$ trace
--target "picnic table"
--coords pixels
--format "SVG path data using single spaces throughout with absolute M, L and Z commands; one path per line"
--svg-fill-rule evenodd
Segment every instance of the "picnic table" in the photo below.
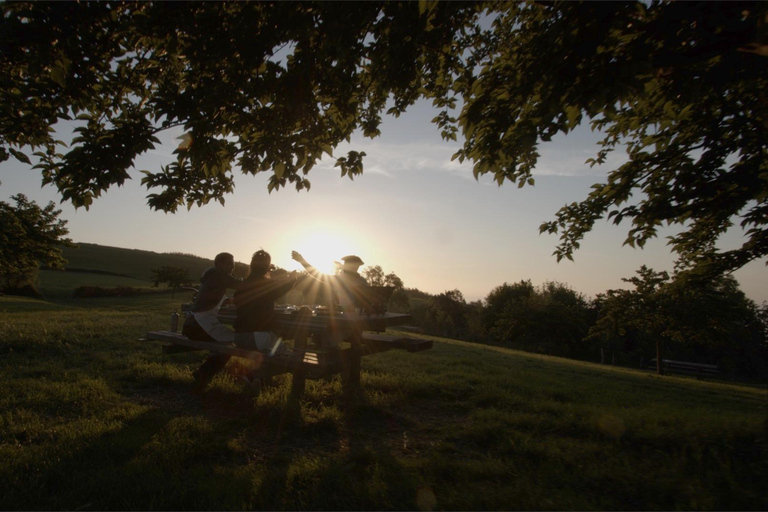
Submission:
M 234 345 L 191 340 L 179 332 L 169 331 L 149 331 L 144 339 L 163 341 L 171 344 L 163 347 L 163 354 L 170 354 L 201 350 L 244 358 L 256 362 L 255 378 L 268 382 L 273 376 L 288 373 L 292 374 L 291 398 L 300 398 L 304 392 L 306 379 L 326 379 L 341 373 L 343 387 L 347 390 L 358 388 L 360 384 L 361 361 L 364 356 L 395 349 L 418 352 L 432 348 L 432 341 L 408 336 L 383 333 L 387 327 L 404 324 L 411 316 L 403 313 L 353 314 L 318 308 L 281 308 L 276 310 L 272 330 L 284 340 L 293 340 L 293 350 L 273 353 L 266 351 L 242 349 Z M 235 307 L 222 307 L 218 313 L 221 323 L 232 324 L 236 317 Z M 335 338 L 339 332 L 346 341 L 338 347 L 323 346 L 321 342 Z

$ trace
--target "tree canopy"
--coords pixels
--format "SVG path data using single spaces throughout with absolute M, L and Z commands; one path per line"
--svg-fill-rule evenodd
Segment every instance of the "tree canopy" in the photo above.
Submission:
M 585 297 L 564 284 L 556 282 L 547 282 L 535 288 L 529 279 L 511 285 L 506 283 L 493 289 L 486 298 L 483 314 L 483 321 L 488 337 L 491 342 L 519 349 L 568 357 L 582 357 L 586 356 L 587 348 L 582 342 L 588 331 L 593 314 Z
M 369 266 L 364 269 L 361 274 L 371 286 L 381 286 L 379 287 L 388 286 L 393 287 L 396 289 L 400 289 L 404 288 L 404 283 L 393 271 L 385 275 L 385 274 L 381 266 L 376 265 L 374 266 Z
M 307 175 L 320 158 L 357 133 L 376 138 L 383 114 L 399 115 L 418 99 L 430 99 L 440 112 L 433 120 L 446 140 L 462 140 L 454 158 L 472 163 L 475 177 L 490 173 L 499 184 L 533 185 L 539 144 L 585 123 L 605 135 L 589 164 L 603 164 L 611 151 L 626 147 L 628 161 L 610 172 L 583 201 L 564 206 L 540 231 L 560 235 L 556 258 L 570 258 L 599 218 L 631 223 L 625 244 L 642 247 L 664 225 L 680 225 L 681 232 L 669 240 L 683 267 L 696 271 L 727 272 L 768 254 L 768 166 L 766 162 L 768 125 L 768 4 L 757 2 L 421 2 L 252 2 L 71 2 L 62 3 L 6 2 L 0 3 L 0 161 L 12 157 L 26 163 L 34 153 L 44 183 L 56 186 L 64 200 L 85 207 L 111 187 L 125 183 L 136 157 L 154 147 L 159 132 L 181 126 L 186 132 L 173 163 L 143 172 L 150 207 L 165 211 L 220 200 L 233 191 L 233 174 L 268 172 L 270 192 L 290 184 L 301 190 L 311 187 Z M 342 176 L 354 177 L 363 171 L 364 152 L 351 151 L 335 160 Z M 736 221 L 747 231 L 741 247 L 720 251 L 715 244 Z M 73 120 L 76 134 L 69 146 L 55 140 L 54 126 L 61 120 Z
M 175 291 L 181 287 L 189 285 L 192 281 L 190 277 L 189 269 L 181 267 L 162 265 L 164 266 L 156 267 L 151 269 L 152 277 L 151 275 L 152 286 L 157 288 L 160 284 L 167 283 L 168 287 L 172 288 L 173 292 L 172 296 L 175 297 Z
M 54 203 L 50 202 L 46 207 L 42 208 L 22 194 L 12 196 L 15 206 L 0 200 L 0 290 L 11 293 L 36 294 L 34 286 L 40 264 L 60 270 L 67 261 L 63 258 L 62 247 L 75 247 L 69 238 L 63 238 L 68 234 L 67 221 L 58 218 L 61 211 L 55 209 Z
M 684 347 L 691 347 L 687 356 L 708 363 L 707 357 L 739 366 L 741 374 L 756 374 L 749 362 L 752 357 L 738 357 L 739 354 L 764 355 L 766 350 L 765 323 L 760 319 L 761 311 L 754 302 L 746 298 L 733 277 L 723 276 L 709 281 L 703 286 L 692 287 L 668 274 L 642 266 L 633 277 L 622 280 L 634 286 L 633 290 L 610 290 L 597 296 L 596 304 L 599 314 L 589 333 L 590 338 L 609 348 L 622 344 L 625 351 L 648 354 L 650 348 L 655 346 L 657 373 L 662 374 L 662 361 L 667 350 L 673 349 L 677 355 L 685 353 Z M 765 364 L 764 356 L 757 356 L 762 360 L 761 365 Z

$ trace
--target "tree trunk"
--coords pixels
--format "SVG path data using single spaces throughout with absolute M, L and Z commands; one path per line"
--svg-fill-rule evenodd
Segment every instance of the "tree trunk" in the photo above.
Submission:
M 656 342 L 657 368 L 657 375 L 663 375 L 662 351 L 662 344 L 661 339 L 657 338 Z

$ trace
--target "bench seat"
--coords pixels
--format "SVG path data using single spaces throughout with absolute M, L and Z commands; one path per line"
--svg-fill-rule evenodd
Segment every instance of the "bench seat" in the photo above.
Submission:
M 662 359 L 662 368 L 666 371 L 672 373 L 677 373 L 701 376 L 712 376 L 717 375 L 720 373 L 717 365 L 706 364 L 672 360 Z M 650 360 L 648 368 L 655 370 L 657 365 L 657 360 L 654 358 Z

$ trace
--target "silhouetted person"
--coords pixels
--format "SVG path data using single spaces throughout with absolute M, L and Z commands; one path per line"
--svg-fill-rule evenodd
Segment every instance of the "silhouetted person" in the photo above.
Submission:
M 274 319 L 274 309 L 275 301 L 290 291 L 295 285 L 298 277 L 296 271 L 288 274 L 284 271 L 268 274 L 271 268 L 271 257 L 267 252 L 260 250 L 253 254 L 248 277 L 243 281 L 243 285 L 235 292 L 234 299 L 237 310 L 237 317 L 234 325 L 235 329 L 235 342 L 239 347 L 247 349 L 268 350 L 273 349 L 278 339 L 277 335 L 272 330 L 272 323 Z M 276 277 L 282 273 L 285 277 Z
M 187 315 L 181 333 L 193 340 L 213 342 L 234 342 L 234 331 L 221 324 L 218 318 L 219 307 L 223 301 L 227 289 L 237 289 L 243 285 L 243 281 L 232 276 L 235 266 L 233 254 L 221 253 L 215 257 L 214 266 L 207 269 L 202 273 L 200 287 L 191 310 Z M 203 386 L 208 383 L 214 374 L 222 369 L 230 357 L 222 354 L 212 354 L 193 374 L 199 385 Z
M 332 276 L 328 276 L 321 273 L 304 258 L 300 253 L 293 251 L 292 258 L 303 266 L 311 276 L 318 280 L 331 286 L 333 290 L 337 300 L 343 311 L 350 313 L 355 313 L 356 299 L 359 289 L 369 286 L 367 282 L 358 272 L 359 268 L 364 264 L 363 260 L 357 256 L 352 255 L 341 258 L 342 262 L 338 267 L 337 273 Z
M 284 295 L 296 284 L 297 276 L 295 272 L 285 277 L 271 279 L 268 273 L 272 268 L 270 255 L 262 249 L 253 254 L 249 269 L 249 275 L 238 284 L 233 298 L 237 309 L 237 316 L 235 322 L 235 332 L 229 331 L 234 342 L 238 347 L 251 350 L 268 350 L 276 348 L 278 337 L 270 328 L 274 315 L 274 301 Z M 194 375 L 200 385 L 205 385 L 220 371 L 225 367 L 231 356 L 224 354 L 212 354 Z

